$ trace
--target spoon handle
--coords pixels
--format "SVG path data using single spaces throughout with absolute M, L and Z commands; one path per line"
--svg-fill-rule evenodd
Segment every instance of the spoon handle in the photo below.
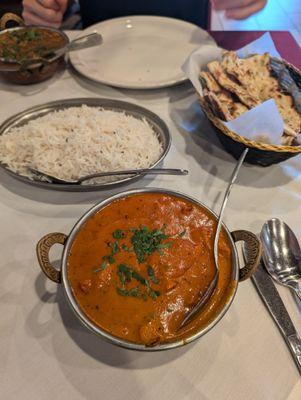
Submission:
M 67 45 L 68 51 L 74 51 L 99 45 L 102 44 L 103 40 L 102 36 L 98 32 L 94 32 L 92 33 L 87 35 L 81 36 L 73 40 Z
M 290 349 L 296 363 L 298 369 L 301 375 L 301 341 L 297 333 L 287 337 L 287 341 L 289 345 Z
M 61 56 L 67 52 L 75 51 L 95 46 L 102 44 L 103 40 L 102 36 L 98 33 L 97 32 L 93 32 L 93 33 L 87 35 L 81 36 L 73 40 L 64 47 L 55 51 L 52 59 L 57 58 Z
M 220 231 L 221 229 L 223 216 L 231 190 L 237 178 L 240 168 L 244 161 L 249 149 L 247 147 L 242 153 L 238 161 L 237 162 L 236 166 L 232 173 L 232 175 L 228 184 L 227 190 L 226 190 L 223 201 L 218 218 L 218 220 L 214 241 L 214 259 L 217 270 L 218 272 L 218 244 Z
M 221 229 L 222 223 L 222 219 L 223 215 L 231 189 L 236 180 L 241 166 L 247 154 L 249 149 L 247 147 L 241 155 L 233 171 L 225 193 L 223 202 L 220 211 L 218 218 L 217 226 L 214 239 L 214 252 L 215 270 L 215 274 L 212 280 L 207 288 L 205 292 L 195 305 L 186 315 L 181 323 L 179 328 L 182 328 L 200 310 L 208 300 L 212 294 L 217 284 L 219 275 L 218 252 L 218 248 L 219 234 Z
M 299 286 L 294 286 L 293 288 L 294 292 L 301 302 L 301 283 L 299 284 L 297 285 Z
M 80 183 L 87 180 L 98 177 L 106 177 L 110 176 L 127 175 L 136 175 L 140 174 L 157 175 L 186 175 L 188 174 L 188 170 L 182 169 L 165 168 L 163 169 L 141 169 L 131 170 L 119 171 L 105 172 L 97 173 L 85 176 L 77 180 L 79 181 L 76 182 Z

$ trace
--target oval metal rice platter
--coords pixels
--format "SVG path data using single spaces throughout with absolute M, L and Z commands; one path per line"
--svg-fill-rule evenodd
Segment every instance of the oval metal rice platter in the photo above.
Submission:
M 22 126 L 35 119 L 54 111 L 85 105 L 92 107 L 99 107 L 108 110 L 125 113 L 139 119 L 145 119 L 153 129 L 158 136 L 159 141 L 162 145 L 163 149 L 161 156 L 150 168 L 153 168 L 163 161 L 169 150 L 171 143 L 171 137 L 167 126 L 164 121 L 152 112 L 144 108 L 131 103 L 111 99 L 99 98 L 77 98 L 55 101 L 33 107 L 15 115 L 6 120 L 0 127 L 0 135 L 1 135 L 13 128 Z M 8 174 L 25 183 L 39 187 L 54 190 L 75 192 L 73 191 L 83 192 L 110 189 L 121 184 L 130 183 L 144 176 L 142 174 L 123 178 L 109 182 L 97 184 L 74 185 L 50 183 L 31 179 L 11 171 L 4 164 L 0 163 L 0 167 L 4 169 Z

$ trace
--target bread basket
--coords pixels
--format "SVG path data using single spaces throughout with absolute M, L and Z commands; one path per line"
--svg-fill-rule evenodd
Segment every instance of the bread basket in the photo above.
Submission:
M 301 146 L 290 146 L 274 145 L 252 141 L 238 135 L 226 127 L 219 118 L 214 115 L 209 105 L 203 97 L 199 97 L 199 101 L 205 114 L 214 127 L 218 138 L 223 146 L 234 158 L 238 159 L 244 149 L 248 146 L 249 150 L 246 159 L 247 163 L 259 165 L 264 167 L 279 163 L 288 159 L 301 153 Z M 283 61 L 299 88 L 301 88 L 301 71 L 284 60 Z

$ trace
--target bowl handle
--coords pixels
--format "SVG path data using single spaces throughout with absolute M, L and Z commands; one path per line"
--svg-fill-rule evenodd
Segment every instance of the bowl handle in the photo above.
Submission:
M 51 248 L 54 244 L 60 244 L 64 245 L 67 239 L 67 235 L 60 233 L 50 233 L 41 238 L 38 243 L 36 249 L 38 261 L 41 268 L 45 275 L 51 280 L 57 283 L 61 283 L 61 271 L 57 270 L 50 262 L 49 257 L 49 252 Z
M 239 273 L 239 281 L 243 281 L 251 277 L 251 276 L 256 270 L 259 264 L 262 252 L 262 246 L 260 241 L 256 235 L 248 231 L 244 230 L 239 230 L 231 232 L 231 234 L 235 242 L 241 241 L 245 242 L 247 258 L 246 263 L 244 267 L 240 268 Z
M 7 28 L 7 24 L 9 21 L 13 21 L 17 23 L 20 26 L 25 26 L 25 23 L 23 19 L 17 15 L 12 13 L 5 13 L 0 20 L 0 30 L 3 30 Z

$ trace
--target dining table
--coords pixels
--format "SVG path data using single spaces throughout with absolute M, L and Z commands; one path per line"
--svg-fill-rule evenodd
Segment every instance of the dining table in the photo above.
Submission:
M 107 190 L 91 192 L 63 192 L 47 190 L 18 181 L 0 169 L 0 313 L 0 398 L 7 400 L 84 400 L 128 400 L 301 400 L 301 384 L 300 375 L 285 343 L 250 279 L 240 283 L 235 299 L 225 316 L 211 331 L 196 341 L 180 348 L 159 352 L 138 352 L 124 349 L 105 342 L 82 326 L 67 304 L 62 287 L 46 279 L 39 267 L 35 251 L 38 240 L 48 232 L 63 232 L 68 234 L 79 217 L 96 203 L 113 194 L 132 188 L 153 187 L 177 190 L 198 199 L 218 213 L 226 186 L 236 161 L 221 146 L 212 127 L 201 110 L 194 90 L 190 82 L 162 89 L 146 90 L 134 90 L 115 88 L 93 82 L 80 75 L 69 64 L 49 80 L 35 85 L 21 86 L 0 81 L 0 124 L 9 117 L 30 107 L 55 100 L 82 97 L 98 97 L 122 100 L 142 106 L 157 114 L 166 122 L 172 137 L 172 145 L 163 166 L 189 169 L 189 176 L 147 176 L 131 184 Z M 229 230 L 246 229 L 258 234 L 264 222 L 273 217 L 282 218 L 293 230 L 301 242 L 301 154 L 287 161 L 268 167 L 244 164 L 231 194 L 224 218 Z M 301 52 L 299 46 L 289 32 L 270 32 L 275 44 L 282 57 L 301 69 Z M 235 50 L 260 36 L 265 32 L 210 32 L 221 47 Z M 297 329 L 301 334 L 301 304 L 286 287 L 276 286 Z M 63 247 L 57 246 L 52 249 L 51 258 L 58 261 Z M 78 35 L 78 31 L 68 31 L 69 38 Z

